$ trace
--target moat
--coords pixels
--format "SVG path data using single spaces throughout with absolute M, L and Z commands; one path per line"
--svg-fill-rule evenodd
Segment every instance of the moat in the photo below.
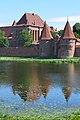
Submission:
M 0 113 L 2 110 L 2 113 L 6 113 L 8 112 L 7 108 L 10 108 L 10 110 L 14 111 L 18 110 L 28 111 L 32 109 L 37 109 L 37 108 L 42 112 L 46 110 L 53 110 L 51 111 L 58 110 L 63 110 L 69 108 L 79 108 L 80 106 L 80 64 L 52 64 L 36 63 L 10 62 L 0 62 L 0 106 L 5 107 L 5 109 L 1 110 L 0 109 Z

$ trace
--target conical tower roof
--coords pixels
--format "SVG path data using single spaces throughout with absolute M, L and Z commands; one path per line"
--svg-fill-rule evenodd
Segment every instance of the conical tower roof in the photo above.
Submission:
M 51 34 L 49 26 L 45 23 L 47 22 L 45 20 L 43 30 L 41 36 L 41 38 L 39 39 L 44 40 L 49 40 L 53 39 L 53 38 Z
M 65 27 L 63 31 L 63 33 L 61 37 L 61 39 L 76 39 L 72 30 L 71 31 L 71 27 L 68 21 L 67 20 Z

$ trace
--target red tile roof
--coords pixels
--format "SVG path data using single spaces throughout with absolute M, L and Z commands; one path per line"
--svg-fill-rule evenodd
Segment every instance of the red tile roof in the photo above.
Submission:
M 45 21 L 44 24 L 43 30 L 41 36 L 41 38 L 39 39 L 44 40 L 49 40 L 53 39 L 52 34 L 51 36 L 50 28 L 46 23 Z
M 61 37 L 61 39 L 76 39 L 73 32 L 72 32 L 69 22 L 67 20 L 67 22 L 64 29 L 63 33 Z
M 0 27 L 0 31 L 1 29 L 4 33 L 5 31 L 5 35 L 7 38 L 11 35 L 12 31 L 12 26 L 6 26 L 4 27 Z
M 44 22 L 37 14 L 31 13 L 33 14 L 29 13 L 25 13 L 17 23 L 17 25 L 27 25 L 34 26 L 43 27 L 44 23 Z

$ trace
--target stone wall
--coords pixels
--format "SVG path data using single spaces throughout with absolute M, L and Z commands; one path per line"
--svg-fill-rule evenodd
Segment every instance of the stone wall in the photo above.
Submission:
M 40 40 L 39 43 L 39 56 L 44 57 L 50 56 L 54 56 L 54 40 Z
M 74 56 L 75 48 L 75 40 L 73 39 L 66 39 L 64 40 L 60 40 L 58 47 L 58 57 L 63 58 L 70 58 Z
M 16 47 L 2 48 L 0 48 L 0 56 L 24 56 L 25 58 L 25 56 L 29 57 L 34 56 L 44 56 L 42 57 L 47 56 L 54 56 L 55 54 L 55 43 L 54 45 L 53 41 L 41 41 L 41 42 L 40 46 L 39 44 L 30 46 L 30 47 L 25 48 L 19 47 L 20 48 Z M 65 51 L 66 51 L 65 49 L 67 48 L 67 52 L 70 52 L 68 54 L 68 55 L 72 53 L 71 52 L 70 50 L 68 51 L 68 47 L 70 46 L 63 45 L 63 48 L 62 46 L 58 46 L 58 48 L 56 47 L 58 50 L 58 55 L 60 51 L 60 54 L 62 57 L 63 53 L 62 55 L 61 52 L 62 50 L 62 53 Z M 80 45 L 77 46 L 76 44 L 75 54 L 73 55 L 76 57 L 80 57 Z
M 39 45 L 32 45 L 32 46 L 25 48 L 9 47 L 11 48 L 0 48 L 0 56 L 29 56 L 27 57 L 34 56 L 39 56 Z
M 76 45 L 75 54 L 74 56 L 76 57 L 80 57 L 80 46 L 78 45 L 77 47 Z

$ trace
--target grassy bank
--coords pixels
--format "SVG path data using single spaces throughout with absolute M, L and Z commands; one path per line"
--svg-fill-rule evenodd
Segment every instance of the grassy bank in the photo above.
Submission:
M 29 116 L 20 117 L 18 116 L 14 117 L 6 115 L 2 114 L 4 115 L 0 114 L 0 120 L 80 120 L 80 113 L 73 113 L 73 114 L 68 116 L 58 117 L 51 118 L 39 116 L 35 116 L 27 117 Z
M 80 120 L 80 108 L 64 108 L 61 110 L 62 109 L 57 110 L 56 108 L 56 110 L 52 109 L 47 109 L 49 108 L 44 107 L 44 109 L 42 109 L 42 111 L 38 108 L 34 108 L 34 110 L 31 106 L 28 110 L 26 109 L 27 110 L 18 109 L 14 109 L 11 107 L 10 109 L 10 106 L 6 106 L 2 105 L 1 107 L 0 105 L 0 120 Z
M 62 59 L 48 59 L 34 58 L 30 58 L 16 57 L 0 57 L 0 61 L 6 61 L 19 62 L 30 62 L 43 63 L 80 63 L 80 58 L 76 58 Z
M 2 105 L 0 103 L 0 120 L 80 120 L 80 110 L 79 106 L 78 108 L 65 108 L 57 110 L 58 109 L 49 109 L 45 106 L 42 108 L 41 109 L 37 107 L 37 108 L 28 107 L 28 109 L 25 109 L 23 110 L 16 107 L 15 109 L 12 105 L 5 105 L 3 101 L 2 103 L 1 101 Z

